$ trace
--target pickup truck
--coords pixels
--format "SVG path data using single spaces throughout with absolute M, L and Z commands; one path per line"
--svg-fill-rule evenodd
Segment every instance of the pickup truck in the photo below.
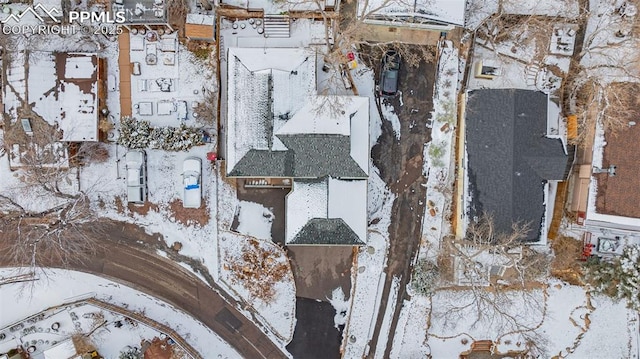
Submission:
M 200 158 L 194 157 L 189 157 L 184 160 L 183 165 L 183 170 L 182 174 L 183 180 L 183 208 L 200 208 L 201 204 L 202 191 L 201 174 L 202 162 Z
M 146 170 L 146 153 L 141 150 L 131 150 L 125 154 L 127 181 L 127 200 L 129 203 L 140 204 L 145 204 L 147 195 Z

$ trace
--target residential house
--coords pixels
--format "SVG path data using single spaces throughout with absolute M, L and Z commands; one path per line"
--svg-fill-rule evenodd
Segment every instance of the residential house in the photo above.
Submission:
M 290 184 L 292 188 L 286 199 L 286 217 L 285 242 L 289 245 L 359 245 L 367 242 L 367 185 L 369 158 L 369 98 L 354 96 L 318 96 L 316 89 L 316 54 L 313 50 L 293 48 L 230 48 L 227 55 L 228 67 L 227 71 L 226 174 L 230 177 Z
M 604 256 L 621 254 L 624 247 L 628 245 L 640 245 L 640 186 L 638 169 L 640 165 L 640 128 L 637 124 L 636 111 L 628 110 L 629 124 L 627 128 L 614 132 L 597 130 L 592 152 L 587 150 L 580 156 L 581 164 L 572 184 L 573 195 L 569 209 L 577 214 L 577 222 L 585 232 L 585 243 L 593 245 L 593 254 Z
M 61 147 L 54 142 L 76 142 L 99 141 L 99 121 L 101 101 L 104 97 L 102 84 L 104 71 L 103 61 L 95 54 L 87 53 L 61 53 L 38 51 L 14 52 L 6 61 L 3 74 L 6 79 L 2 87 L 6 129 L 5 144 L 12 152 L 10 158 L 12 167 L 20 167 L 20 154 L 32 151 L 53 153 L 55 148 Z M 57 162 L 53 155 L 51 160 Z
M 550 135 L 547 120 L 548 95 L 538 91 L 507 89 L 469 91 L 466 111 L 465 128 L 467 164 L 466 184 L 468 199 L 466 200 L 468 221 L 476 220 L 486 213 L 491 216 L 498 231 L 510 233 L 513 223 L 527 224 L 530 230 L 525 240 L 531 242 L 546 241 L 547 220 L 551 221 L 547 212 L 547 205 L 554 202 L 549 200 L 549 183 L 566 180 L 573 161 L 560 137 Z
M 249 26 L 254 28 L 262 37 L 270 39 L 289 38 L 291 31 L 295 28 L 294 21 L 301 19 L 313 19 L 324 25 L 325 20 L 330 23 L 329 29 L 333 28 L 333 21 L 338 18 L 338 13 L 340 1 L 334 0 L 309 1 L 305 0 L 270 1 L 258 0 L 215 0 L 218 14 L 224 16 L 229 20 L 249 19 Z M 240 31 L 247 24 L 240 24 Z M 328 35 L 331 36 L 331 29 Z
M 358 4 L 357 15 L 365 17 L 364 22 L 369 24 L 376 25 L 436 31 L 449 31 L 455 28 L 464 26 L 466 0 L 415 0 L 411 1 L 391 0 L 360 0 Z

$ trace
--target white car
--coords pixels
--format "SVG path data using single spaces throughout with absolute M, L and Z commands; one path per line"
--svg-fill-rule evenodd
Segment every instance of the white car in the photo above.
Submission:
M 147 195 L 146 170 L 146 153 L 141 150 L 132 150 L 127 152 L 125 156 L 127 179 L 127 199 L 129 203 L 140 204 L 146 203 Z
M 183 206 L 186 208 L 200 208 L 201 204 L 202 191 L 201 176 L 201 168 L 202 162 L 200 158 L 194 157 L 189 157 L 183 161 L 183 170 L 182 174 L 183 180 Z

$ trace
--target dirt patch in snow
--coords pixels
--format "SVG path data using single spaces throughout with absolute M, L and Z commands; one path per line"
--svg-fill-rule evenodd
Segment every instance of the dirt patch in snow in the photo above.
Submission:
M 129 211 L 144 216 L 148 214 L 150 210 L 157 211 L 158 211 L 158 206 L 155 204 L 147 201 L 142 205 L 138 205 L 129 203 L 128 206 Z
M 202 226 L 206 225 L 209 221 L 210 217 L 208 208 L 205 202 L 203 202 L 200 208 L 184 208 L 183 205 L 182 200 L 178 199 L 169 202 L 168 208 L 169 212 L 169 216 L 178 222 L 182 224 L 187 226 L 192 225 Z
M 125 212 L 125 207 L 123 202 L 121 198 L 119 197 L 115 197 L 115 203 L 116 209 L 119 214 L 124 214 Z
M 582 242 L 572 238 L 564 236 L 561 236 L 552 242 L 552 248 L 555 254 L 555 255 L 551 264 L 551 273 L 553 276 L 570 284 L 577 285 L 583 285 L 583 277 L 582 268 L 579 259 L 581 257 L 582 247 Z

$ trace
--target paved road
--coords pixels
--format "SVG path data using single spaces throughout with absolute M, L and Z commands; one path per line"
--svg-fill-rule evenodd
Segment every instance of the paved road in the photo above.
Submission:
M 149 244 L 159 242 L 156 237 L 145 234 L 143 230 L 136 226 L 114 222 L 109 222 L 105 224 L 105 235 L 101 240 L 104 246 L 95 255 L 84 258 L 83 262 L 73 263 L 70 269 L 92 273 L 106 278 L 115 280 L 167 302 L 195 317 L 235 348 L 244 358 L 285 358 L 286 356 L 258 327 L 240 313 L 219 294 L 191 273 L 172 261 L 155 255 Z M 0 256 L 0 266 L 8 266 L 12 265 L 4 258 Z M 52 267 L 58 266 L 53 262 Z
M 401 124 L 401 138 L 397 140 L 389 121 L 383 121 L 383 132 L 372 152 L 373 161 L 380 170 L 381 177 L 389 187 L 397 196 L 392 208 L 391 224 L 389 228 L 390 243 L 386 281 L 383 290 L 375 328 L 370 344 L 369 359 L 374 357 L 378 341 L 387 337 L 387 345 L 383 355 L 377 354 L 385 358 L 389 357 L 403 300 L 408 299 L 405 288 L 410 278 L 412 263 L 417 251 L 421 237 L 421 226 L 424 209 L 426 190 L 423 184 L 427 182 L 422 173 L 424 143 L 430 141 L 430 129 L 425 126 L 433 108 L 433 87 L 435 72 L 435 64 L 422 61 L 417 69 L 405 66 L 401 69 L 399 87 L 402 92 L 402 103 L 399 98 L 390 99 L 389 103 L 393 106 Z M 399 290 L 389 332 L 381 332 L 382 323 L 389 299 L 392 281 L 395 276 L 400 278 Z M 373 66 L 375 70 L 379 72 L 379 66 Z

